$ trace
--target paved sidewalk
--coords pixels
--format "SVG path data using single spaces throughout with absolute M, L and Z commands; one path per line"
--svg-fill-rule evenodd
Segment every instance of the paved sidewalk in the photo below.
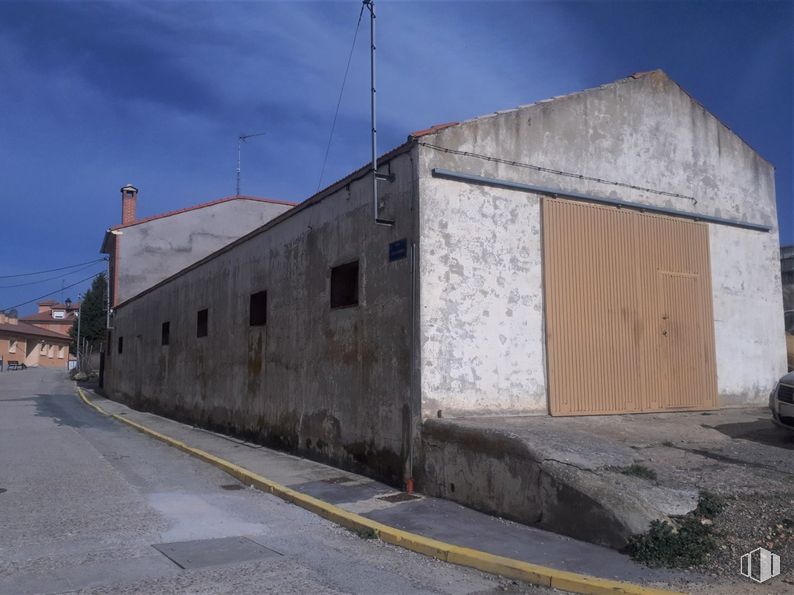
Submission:
M 118 415 L 226 460 L 294 490 L 316 497 L 346 510 L 394 527 L 453 544 L 552 568 L 609 579 L 633 582 L 655 587 L 685 590 L 702 588 L 708 581 L 707 577 L 692 573 L 650 569 L 635 563 L 626 556 L 613 550 L 483 514 L 442 499 L 421 497 L 411 498 L 389 486 L 356 474 L 187 425 L 148 413 L 139 412 L 85 390 L 88 398 L 107 412 Z

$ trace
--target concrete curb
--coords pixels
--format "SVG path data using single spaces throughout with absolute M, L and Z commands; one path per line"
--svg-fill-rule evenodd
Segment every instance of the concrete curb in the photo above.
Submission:
M 81 388 L 77 387 L 77 391 L 83 402 L 103 415 L 108 416 L 216 467 L 245 483 L 312 512 L 334 523 L 364 535 L 372 535 L 387 543 L 447 562 L 538 585 L 576 593 L 599 595 L 616 594 L 653 595 L 669 594 L 674 592 L 641 586 L 631 583 L 611 580 L 554 569 L 443 542 L 405 531 L 380 523 L 277 483 L 205 451 L 191 447 L 186 444 L 119 415 L 107 412 L 89 399 Z

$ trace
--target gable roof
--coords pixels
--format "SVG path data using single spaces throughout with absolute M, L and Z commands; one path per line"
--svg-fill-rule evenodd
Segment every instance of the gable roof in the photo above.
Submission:
M 53 318 L 53 317 L 51 312 L 40 312 L 21 317 L 19 319 L 20 321 L 53 324 L 66 324 L 71 325 L 77 317 L 76 311 L 67 311 L 63 318 Z
M 125 224 L 120 224 L 110 227 L 109 230 L 116 230 L 131 227 L 140 224 L 208 207 L 236 200 L 243 200 L 266 203 L 293 206 L 297 204 L 295 202 L 244 195 L 237 195 L 220 198 L 180 209 L 170 211 L 144 218 Z
M 717 121 L 724 128 L 737 138 L 767 164 L 774 167 L 771 163 L 758 153 L 751 145 L 708 109 L 662 69 L 637 72 L 618 80 L 593 87 L 580 90 L 574 92 L 545 99 L 507 109 L 500 110 L 458 122 L 453 122 L 435 125 L 425 129 L 410 134 L 408 139 L 415 139 L 434 134 L 450 127 L 463 125 L 485 119 L 522 110 L 534 106 L 548 103 L 563 99 L 585 94 L 596 90 L 608 88 L 638 80 L 647 78 L 670 82 L 676 86 L 696 104 Z
M 243 200 L 264 203 L 283 205 L 293 207 L 298 204 L 297 202 L 243 195 L 234 195 L 213 200 L 201 203 L 180 209 L 170 211 L 144 218 L 125 224 L 119 224 L 109 227 L 106 231 L 104 235 L 102 244 L 100 248 L 100 253 L 108 254 L 110 250 L 109 241 L 113 236 L 112 232 L 122 229 L 184 213 L 225 203 L 238 200 Z
M 30 336 L 35 337 L 55 339 L 68 343 L 71 342 L 71 338 L 66 335 L 51 331 L 20 321 L 16 324 L 4 323 L 0 323 L 0 334 L 18 337 Z

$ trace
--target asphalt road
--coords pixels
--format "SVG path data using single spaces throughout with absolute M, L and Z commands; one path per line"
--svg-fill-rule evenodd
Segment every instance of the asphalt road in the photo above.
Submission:
M 244 486 L 221 471 L 105 417 L 81 403 L 63 372 L 34 369 L 0 373 L 0 593 L 266 593 L 473 593 L 515 591 L 553 593 L 440 562 L 373 540 L 363 539 L 300 508 Z

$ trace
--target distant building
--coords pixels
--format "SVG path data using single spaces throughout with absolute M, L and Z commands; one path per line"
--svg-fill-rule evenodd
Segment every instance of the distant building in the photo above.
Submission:
M 130 298 L 233 241 L 238 239 L 293 207 L 292 202 L 247 196 L 232 196 L 141 219 L 136 218 L 138 189 L 129 184 L 121 188 L 122 208 L 122 222 L 106 230 L 100 252 L 109 255 L 110 297 L 112 307 Z
M 0 311 L 0 357 L 3 361 L 5 371 L 11 361 L 24 364 L 28 367 L 67 368 L 69 360 L 69 350 L 70 338 L 60 333 L 49 330 L 18 320 L 16 310 L 5 313 Z
M 780 253 L 781 271 L 784 305 L 784 310 L 794 310 L 794 245 L 780 247 Z
M 80 305 L 79 303 L 73 303 L 68 298 L 64 303 L 60 303 L 53 300 L 49 300 L 38 303 L 38 312 L 33 314 L 22 317 L 19 321 L 29 324 L 54 332 L 67 336 L 69 335 L 69 331 L 77 317 Z

